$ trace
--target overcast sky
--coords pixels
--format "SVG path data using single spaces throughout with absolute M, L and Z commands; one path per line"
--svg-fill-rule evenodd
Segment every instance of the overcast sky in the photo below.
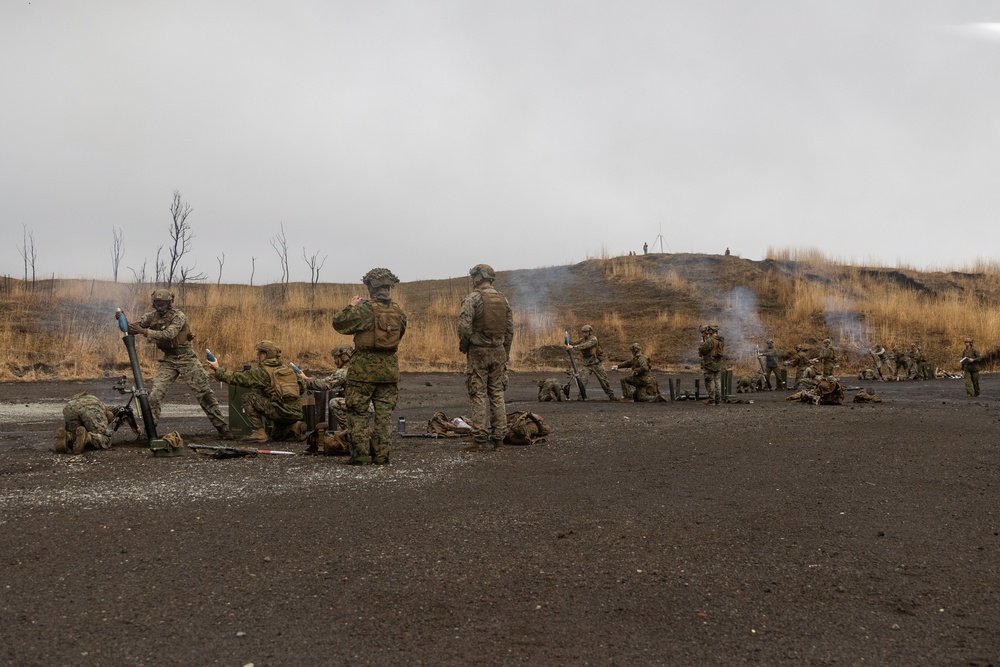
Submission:
M 486 261 L 499 270 L 557 265 L 649 247 L 674 252 L 723 253 L 761 259 L 769 247 L 817 247 L 832 258 L 925 268 L 966 266 L 981 258 L 997 261 L 1000 159 L 1000 5 L 994 2 L 705 0 L 418 0 L 51 1 L 5 0 L 0 11 L 0 272 L 21 278 L 24 231 L 34 235 L 36 276 L 111 278 L 114 229 L 121 229 L 125 246 L 119 279 L 131 281 L 144 264 L 151 275 L 158 246 L 167 246 L 172 192 L 192 205 L 193 250 L 183 262 L 215 282 L 224 252 L 223 282 L 248 282 L 255 256 L 255 285 L 280 279 L 281 265 L 270 241 L 285 227 L 292 281 L 310 280 L 303 254 L 327 258 L 319 276 L 325 282 L 355 282 L 372 266 L 388 266 L 404 281 L 466 275 L 469 266 Z

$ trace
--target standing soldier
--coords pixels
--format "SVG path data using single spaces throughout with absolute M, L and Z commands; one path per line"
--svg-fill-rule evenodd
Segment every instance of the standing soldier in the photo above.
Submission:
M 273 341 L 263 340 L 256 345 L 258 368 L 234 372 L 220 367 L 217 360 L 204 362 L 213 370 L 215 378 L 230 385 L 252 389 L 243 395 L 242 406 L 247 422 L 255 430 L 244 439 L 255 442 L 279 441 L 292 439 L 305 440 L 306 425 L 302 420 L 303 415 L 301 397 L 306 388 L 306 382 L 292 367 L 281 358 L 281 350 Z M 265 430 L 263 418 L 268 419 L 272 425 L 270 434 Z
M 902 373 L 902 379 L 907 379 L 909 376 L 909 367 L 911 362 L 905 347 L 893 347 L 892 354 L 894 361 L 894 368 L 893 379 L 898 381 L 900 378 L 900 373 Z
M 963 357 L 961 360 L 961 367 L 964 373 L 965 388 L 969 397 L 978 397 L 980 393 L 979 377 L 980 373 L 979 352 L 973 346 L 973 338 L 965 338 L 965 347 L 963 351 Z
M 373 268 L 362 279 L 369 292 L 370 300 L 365 300 L 355 294 L 348 305 L 333 316 L 333 327 L 339 333 L 354 336 L 354 351 L 348 371 L 345 392 L 352 465 L 389 464 L 390 444 L 392 436 L 391 414 L 397 403 L 399 374 L 397 352 L 398 345 L 406 330 L 406 317 L 402 309 L 390 299 L 391 288 L 399 283 L 399 279 L 387 268 Z M 374 425 L 368 413 L 369 404 L 374 405 Z
M 610 400 L 615 401 L 619 400 L 610 387 L 609 380 L 603 366 L 603 352 L 599 344 L 598 338 L 593 333 L 593 327 L 585 324 L 580 330 L 582 335 L 580 339 L 567 345 L 567 349 L 577 349 L 581 351 L 583 362 L 588 372 L 580 375 L 585 389 L 590 374 L 595 375 L 604 391 Z
M 478 264 L 469 271 L 474 289 L 463 301 L 458 319 L 459 349 L 467 355 L 466 382 L 471 404 L 471 420 L 473 443 L 464 449 L 468 451 L 481 451 L 490 443 L 494 451 L 501 450 L 507 427 L 504 393 L 508 383 L 507 367 L 514 332 L 511 306 L 505 296 L 494 288 L 495 272 L 488 264 Z M 489 399 L 489 415 L 485 406 Z
M 724 339 L 718 335 L 718 325 L 705 325 L 700 328 L 702 335 L 702 341 L 699 350 L 707 395 L 709 404 L 717 405 L 721 404 L 721 383 L 720 378 L 724 353 Z
M 211 389 L 207 373 L 193 351 L 191 343 L 194 337 L 183 312 L 173 307 L 173 294 L 166 289 L 155 289 L 151 295 L 154 310 L 145 313 L 138 322 L 128 324 L 129 333 L 142 335 L 154 342 L 163 355 L 159 362 L 148 397 L 151 414 L 154 424 L 158 422 L 161 411 L 162 401 L 170 386 L 180 377 L 194 392 L 202 408 L 223 439 L 230 440 L 234 439 L 218 401 Z
M 883 346 L 876 344 L 876 346 L 870 351 L 877 374 L 881 380 L 887 380 L 887 374 L 890 368 L 888 361 L 888 354 Z
M 830 338 L 827 338 L 822 341 L 823 347 L 820 353 L 818 360 L 822 365 L 823 376 L 833 377 L 836 357 Z
M 773 373 L 775 380 L 775 389 L 783 389 L 779 373 L 779 354 L 774 345 L 774 341 L 770 339 L 766 341 L 766 346 L 764 351 L 758 355 L 764 357 L 765 363 L 765 373 L 764 377 L 766 390 L 771 390 L 770 377 Z
M 651 390 L 656 381 L 652 378 L 650 362 L 647 357 L 641 353 L 641 349 L 638 343 L 633 343 L 630 347 L 633 357 L 628 361 L 611 367 L 613 372 L 621 368 L 632 368 L 632 375 L 621 379 L 622 396 L 623 400 L 632 400 L 636 402 L 652 402 L 657 400 L 659 392 Z
M 796 353 L 795 358 L 785 363 L 795 368 L 795 379 L 792 389 L 798 389 L 801 381 L 809 374 L 809 370 L 811 366 L 811 362 L 806 352 L 809 348 L 804 344 L 797 344 L 795 347 Z
M 98 398 L 85 392 L 74 395 L 63 409 L 64 426 L 57 429 L 55 437 L 55 452 L 60 453 L 81 454 L 89 443 L 93 448 L 108 449 L 111 445 L 111 437 L 115 431 L 110 424 L 114 421 L 114 413 Z
M 912 346 L 912 354 L 911 356 L 915 371 L 914 370 L 915 379 L 924 380 L 930 379 L 926 355 L 924 354 L 920 345 L 915 342 Z

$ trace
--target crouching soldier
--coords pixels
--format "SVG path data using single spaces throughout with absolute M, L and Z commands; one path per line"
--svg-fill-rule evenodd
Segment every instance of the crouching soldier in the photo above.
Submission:
M 612 372 L 622 368 L 632 368 L 632 375 L 621 379 L 622 396 L 623 400 L 631 400 L 637 402 L 653 402 L 658 400 L 658 391 L 656 391 L 655 382 L 650 373 L 651 369 L 650 363 L 647 357 L 641 353 L 641 349 L 637 342 L 629 346 L 632 353 L 632 359 L 624 363 L 612 366 Z
M 348 424 L 346 402 L 344 391 L 347 382 L 348 366 L 354 353 L 354 347 L 345 344 L 336 346 L 331 352 L 336 369 L 333 373 L 324 378 L 311 378 L 302 372 L 302 377 L 306 380 L 308 390 L 328 391 L 336 394 L 329 400 L 329 409 L 337 424 L 330 424 L 329 430 L 345 430 Z M 374 406 L 369 402 L 368 411 L 370 415 L 374 413 Z
M 64 426 L 57 429 L 55 437 L 55 452 L 81 454 L 89 443 L 93 448 L 106 449 L 110 448 L 113 431 L 114 414 L 101 400 L 94 396 L 83 392 L 73 396 L 63 410 Z
M 264 340 L 257 344 L 258 367 L 249 370 L 234 372 L 221 367 L 217 360 L 204 362 L 213 370 L 215 378 L 228 384 L 254 390 L 243 394 L 242 405 L 246 420 L 255 429 L 245 440 L 256 442 L 278 441 L 294 439 L 301 441 L 305 439 L 307 428 L 303 420 L 301 394 L 306 390 L 306 383 L 281 356 L 281 349 L 272 341 Z M 272 423 L 270 434 L 265 430 L 264 417 Z
M 568 399 L 563 387 L 556 378 L 546 378 L 536 381 L 539 388 L 538 395 L 538 402 L 558 401 L 560 402 Z

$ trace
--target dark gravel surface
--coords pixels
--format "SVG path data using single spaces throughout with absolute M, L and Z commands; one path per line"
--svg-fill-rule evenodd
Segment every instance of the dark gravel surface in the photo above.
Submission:
M 408 439 L 395 445 L 392 466 L 352 468 L 342 458 L 305 456 L 218 460 L 192 453 L 172 459 L 155 458 L 121 431 L 112 449 L 71 457 L 50 452 L 64 399 L 83 388 L 118 403 L 109 381 L 0 384 L 0 664 L 11 665 L 760 665 L 1000 665 L 1000 479 L 997 436 L 999 380 L 984 376 L 984 397 L 967 400 L 959 380 L 874 384 L 885 404 L 818 406 L 785 402 L 786 392 L 748 395 L 754 403 L 713 407 L 695 403 L 533 402 L 537 375 L 514 374 L 508 396 L 513 408 L 538 411 L 554 429 L 547 443 L 495 453 L 462 453 L 457 442 Z M 415 432 L 437 410 L 454 417 L 467 411 L 462 375 L 405 375 L 398 412 Z M 184 386 L 172 390 L 159 432 L 178 429 L 188 443 L 220 444 Z

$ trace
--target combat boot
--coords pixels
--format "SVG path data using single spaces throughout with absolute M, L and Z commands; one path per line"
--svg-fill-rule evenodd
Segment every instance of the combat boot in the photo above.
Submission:
M 91 436 L 85 427 L 81 426 L 76 429 L 73 442 L 72 450 L 73 454 L 81 454 L 84 452 L 85 446 L 91 442 Z
M 503 439 L 495 439 L 491 441 L 492 448 L 494 452 L 498 452 L 503 450 Z
M 227 425 L 221 425 L 216 428 L 222 440 L 227 440 L 231 441 L 236 439 L 236 437 Z
M 252 433 L 244 438 L 245 441 L 254 442 L 259 442 L 263 443 L 268 442 L 269 438 L 266 431 L 263 427 L 260 427 L 255 429 Z
M 377 465 L 385 465 L 389 464 L 389 456 L 377 456 L 372 458 L 372 464 Z
M 471 442 L 467 441 L 469 443 L 462 447 L 461 451 L 470 452 L 486 451 L 487 445 L 487 441 L 472 440 Z
M 58 453 L 68 453 L 67 442 L 71 441 L 68 436 L 66 429 L 61 427 L 56 430 L 55 437 L 55 451 Z
M 296 421 L 291 430 L 296 441 L 300 442 L 305 441 L 308 433 L 308 425 L 303 421 Z
M 607 398 L 611 401 L 618 401 L 621 399 L 619 399 L 613 394 L 609 394 Z

